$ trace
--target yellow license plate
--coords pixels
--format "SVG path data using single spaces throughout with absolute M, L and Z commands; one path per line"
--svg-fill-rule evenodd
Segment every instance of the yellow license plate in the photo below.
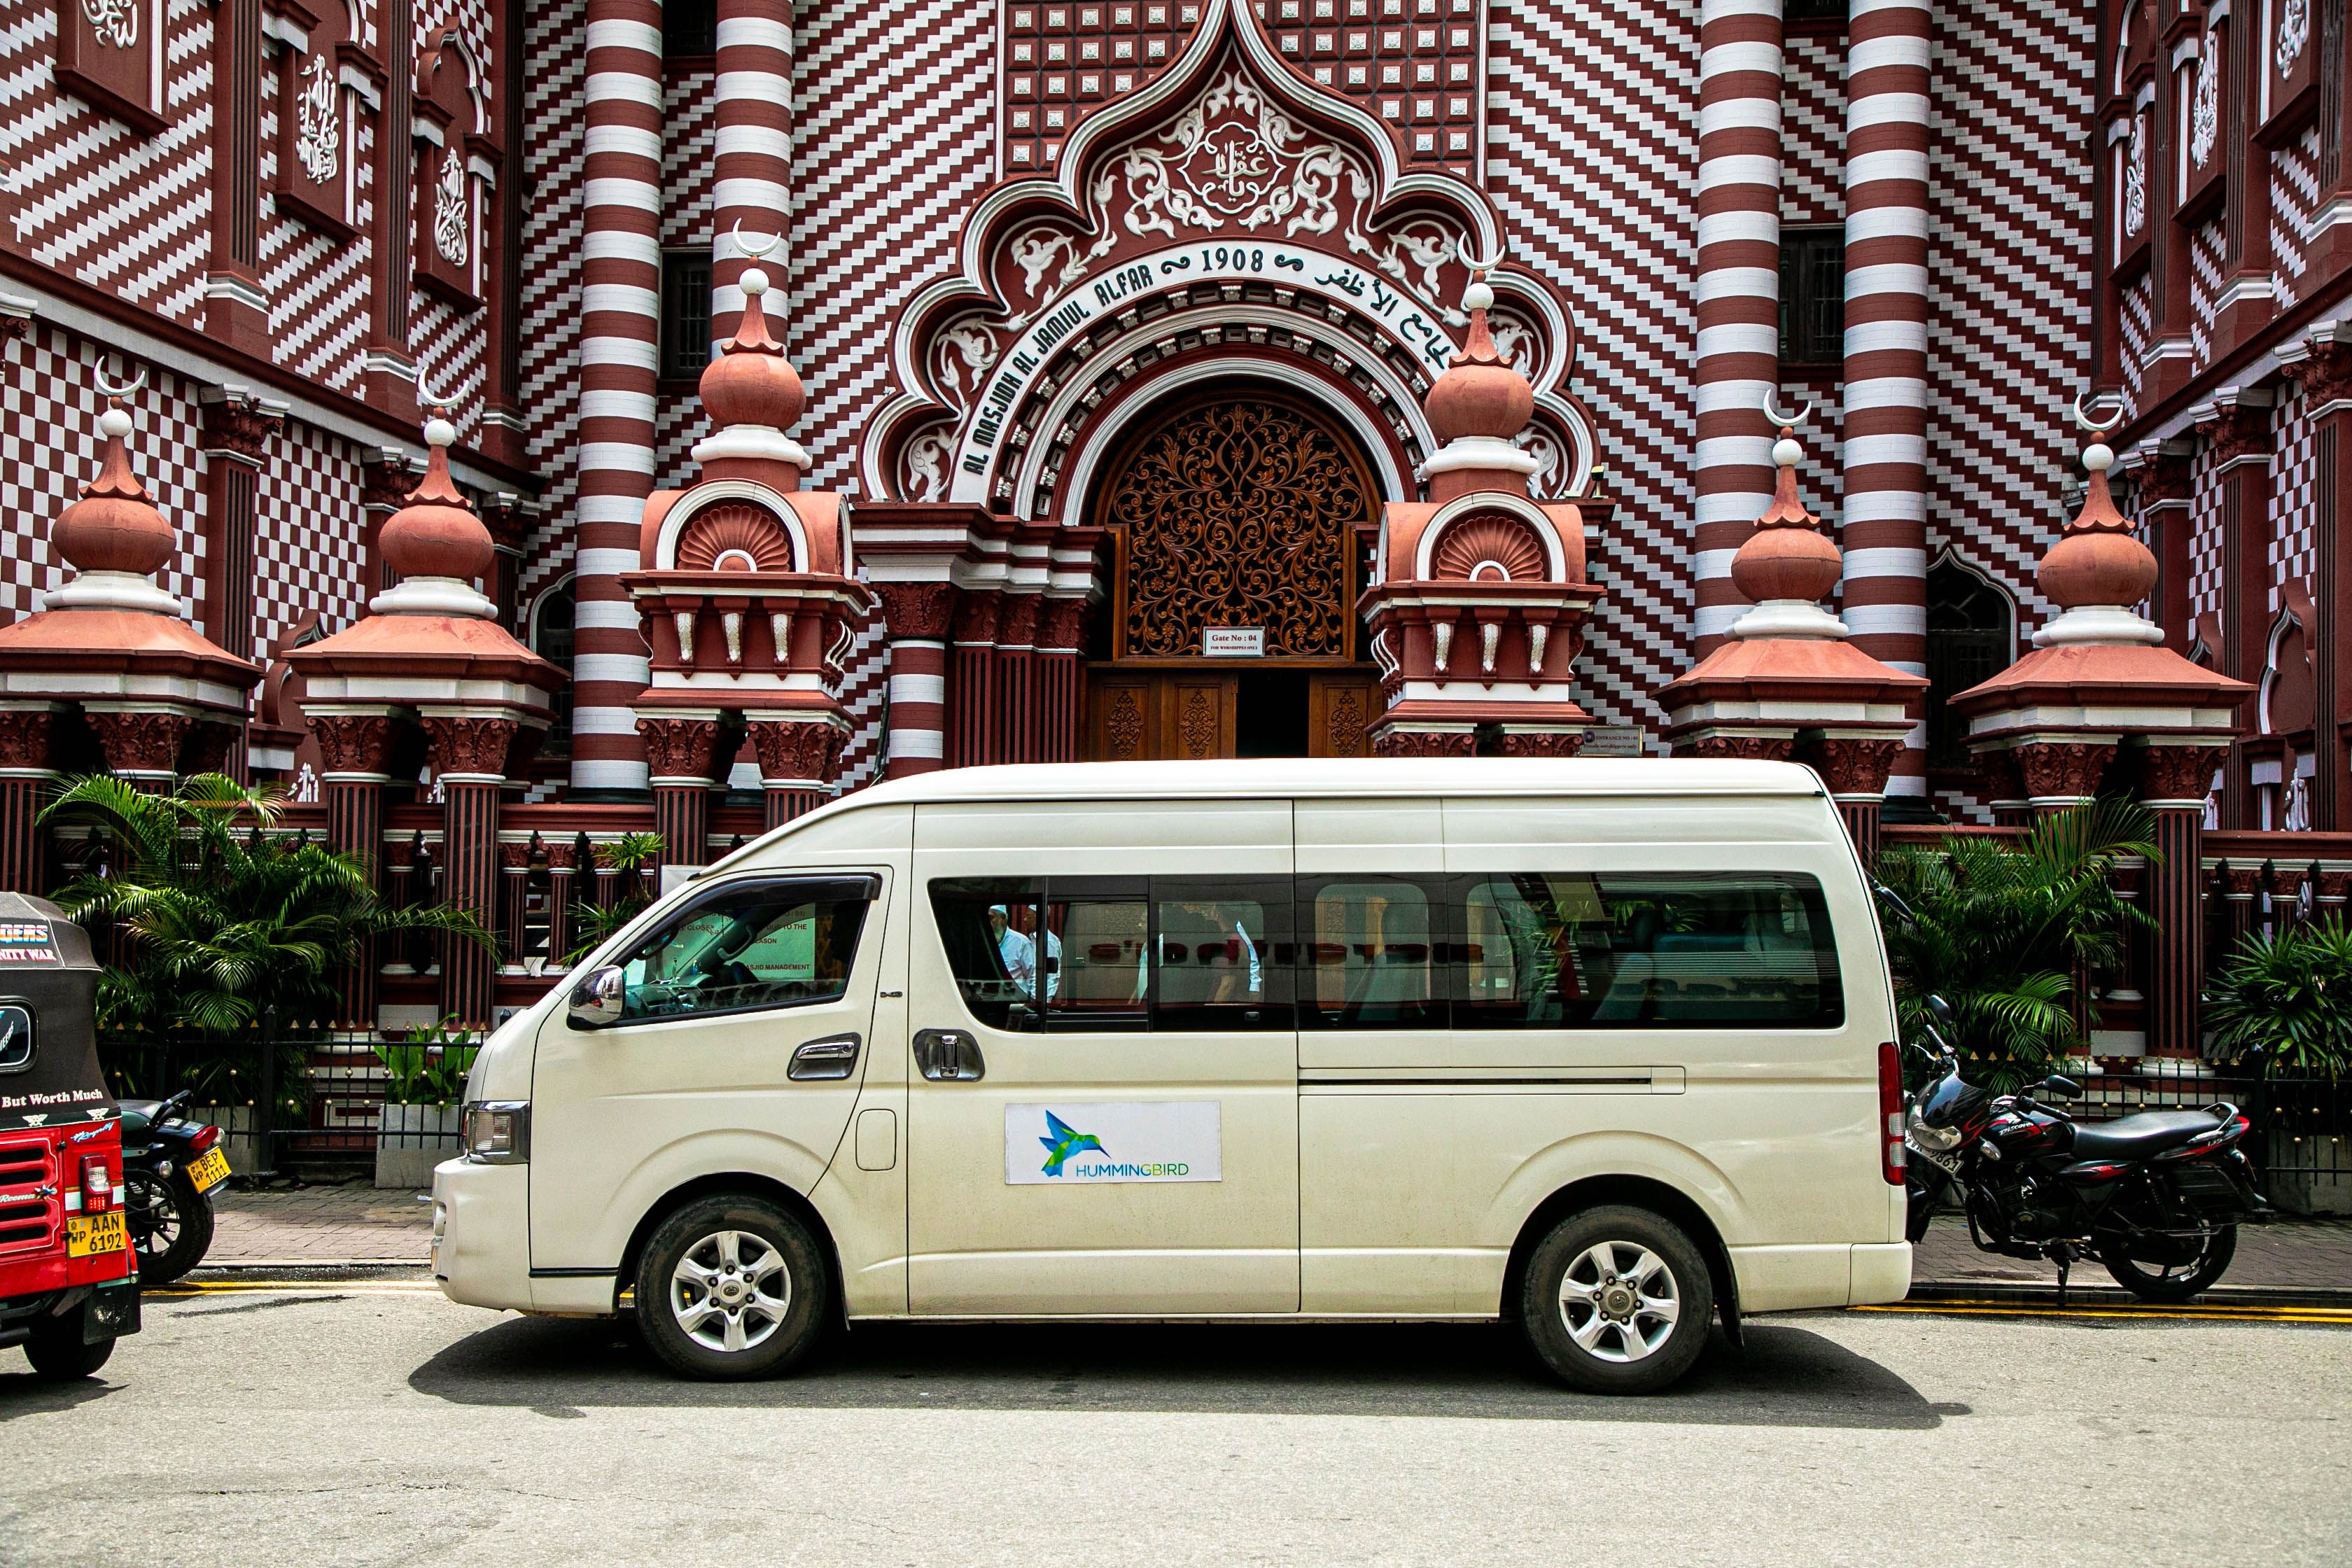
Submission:
M 79 1258 L 121 1250 L 129 1246 L 124 1214 L 118 1210 L 98 1215 L 68 1215 L 67 1220 L 69 1258 Z
M 227 1179 L 231 1171 L 224 1151 L 215 1146 L 184 1167 L 185 1173 L 199 1193 L 205 1192 Z

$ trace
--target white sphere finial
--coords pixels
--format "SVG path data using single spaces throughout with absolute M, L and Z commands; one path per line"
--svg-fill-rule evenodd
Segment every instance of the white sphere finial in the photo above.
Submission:
M 110 405 L 101 415 L 99 421 L 99 428 L 102 436 L 111 438 L 126 437 L 133 429 L 133 420 L 129 413 L 118 405 Z
M 1801 460 L 1802 447 L 1793 437 L 1784 436 L 1774 444 L 1771 453 L 1773 462 L 1780 468 L 1793 468 Z
M 763 296 L 770 287 L 770 280 L 764 269 L 754 266 L 745 268 L 740 276 L 740 285 L 747 300 Z
M 1463 297 L 1463 305 L 1465 310 L 1475 311 L 1491 309 L 1496 301 L 1493 289 L 1481 279 L 1473 281 L 1465 287 Z
M 426 445 L 436 447 L 447 447 L 454 444 L 457 435 L 454 424 L 437 414 L 424 424 L 423 436 Z
M 2104 473 L 2112 468 L 2116 456 L 2112 448 L 2104 442 L 2095 441 L 2083 453 L 2082 461 L 2086 470 Z

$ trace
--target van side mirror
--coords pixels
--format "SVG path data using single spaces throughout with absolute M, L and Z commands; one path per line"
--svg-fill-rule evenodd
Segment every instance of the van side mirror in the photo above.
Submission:
M 585 1029 L 598 1028 L 619 1022 L 623 1016 L 625 991 L 624 971 L 617 966 L 604 966 L 591 971 L 574 984 L 571 995 L 567 1016 L 572 1027 Z

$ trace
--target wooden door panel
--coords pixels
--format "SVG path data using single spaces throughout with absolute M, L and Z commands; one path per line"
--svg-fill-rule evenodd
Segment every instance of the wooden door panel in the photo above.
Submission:
M 1237 677 L 1222 674 L 1193 674 L 1187 672 L 1163 677 L 1160 692 L 1162 719 L 1160 758 L 1175 760 L 1202 760 L 1234 757 L 1236 747 L 1236 715 Z
M 1368 726 L 1383 711 L 1384 700 L 1376 679 L 1349 672 L 1315 675 L 1309 689 L 1307 754 L 1318 757 L 1360 757 L 1372 755 Z

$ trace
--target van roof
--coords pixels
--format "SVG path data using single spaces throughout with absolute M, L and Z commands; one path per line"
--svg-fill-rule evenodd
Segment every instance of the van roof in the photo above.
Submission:
M 844 798 L 843 804 L 1280 796 L 1622 795 L 1821 795 L 1825 788 L 1811 769 L 1786 763 L 1709 759 L 1333 758 L 1095 763 L 980 766 L 948 769 L 878 784 Z

